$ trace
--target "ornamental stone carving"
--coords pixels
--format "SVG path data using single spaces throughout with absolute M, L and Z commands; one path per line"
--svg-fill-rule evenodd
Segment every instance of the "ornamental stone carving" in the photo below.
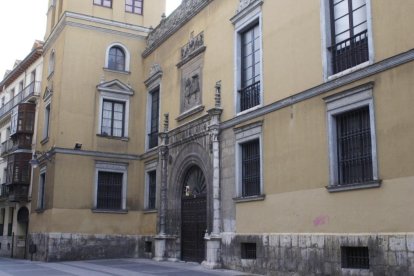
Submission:
M 196 36 L 194 38 L 194 32 L 192 32 L 190 36 L 189 42 L 181 48 L 181 59 L 183 60 L 187 58 L 193 53 L 204 46 L 204 33 L 202 32 Z
M 251 4 L 255 2 L 260 2 L 257 0 L 240 0 L 239 6 L 237 10 L 237 14 L 238 13 L 242 11 L 247 7 L 251 5 Z

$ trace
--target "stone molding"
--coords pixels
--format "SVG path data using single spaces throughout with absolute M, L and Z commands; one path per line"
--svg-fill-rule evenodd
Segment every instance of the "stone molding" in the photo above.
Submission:
M 142 55 L 144 58 L 149 56 L 152 52 L 166 40 L 182 27 L 182 26 L 196 15 L 213 0 L 183 0 L 180 6 L 167 18 L 163 18 L 158 26 L 148 35 L 147 42 L 147 47 Z

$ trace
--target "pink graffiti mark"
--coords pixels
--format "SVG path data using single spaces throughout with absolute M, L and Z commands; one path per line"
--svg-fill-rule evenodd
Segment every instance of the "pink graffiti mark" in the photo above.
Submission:
M 319 216 L 313 220 L 313 223 L 315 227 L 321 226 L 329 223 L 329 216 L 325 215 L 320 215 L 322 216 Z

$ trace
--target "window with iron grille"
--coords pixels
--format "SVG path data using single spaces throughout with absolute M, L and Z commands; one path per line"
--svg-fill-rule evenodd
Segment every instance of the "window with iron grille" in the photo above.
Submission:
M 122 205 L 123 173 L 100 171 L 98 172 L 97 195 L 97 204 L 96 208 L 99 209 L 117 210 L 122 209 Z
M 108 69 L 119 71 L 125 71 L 126 57 L 124 50 L 120 47 L 118 46 L 114 46 L 110 48 L 108 56 Z
M 361 269 L 368 269 L 370 268 L 369 263 L 369 252 L 368 247 L 341 247 L 342 268 Z
M 371 181 L 373 180 L 372 155 L 370 122 L 369 107 L 365 105 L 364 107 L 349 111 L 345 113 L 336 116 L 337 135 L 338 167 L 338 184 L 342 185 L 360 183 Z
M 157 88 L 157 89 L 151 92 L 150 95 L 150 122 L 148 138 L 148 145 L 149 149 L 153 148 L 157 146 L 158 146 L 159 121 L 159 88 Z
M 143 1 L 141 0 L 126 0 L 125 3 L 125 11 L 142 15 L 143 11 Z
M 125 102 L 120 102 L 103 99 L 103 103 L 102 112 L 102 117 L 101 134 L 107 136 L 120 137 L 124 137 L 125 113 Z
M 3 236 L 4 229 L 5 219 L 5 210 L 3 207 L 1 210 L 0 216 L 1 214 L 1 217 L 0 222 L 1 220 L 0 229 L 0 236 Z
M 156 199 L 156 172 L 155 170 L 147 173 L 148 181 L 148 192 L 147 209 L 155 209 Z
M 240 75 L 241 83 L 239 92 L 239 99 L 240 111 L 244 111 L 260 104 L 260 89 L 261 67 L 261 39 L 259 23 L 256 24 L 241 33 L 240 32 L 241 64 L 241 77 Z
M 257 247 L 256 243 L 241 243 L 241 258 L 244 259 L 256 259 L 257 257 L 256 255 Z
M 331 54 L 332 66 L 332 73 L 335 74 L 360 64 L 369 60 L 368 38 L 367 5 L 366 0 L 329 0 L 330 21 L 331 41 L 331 46 L 328 48 Z
M 242 192 L 243 197 L 251 196 L 260 195 L 261 172 L 260 167 L 260 145 L 259 138 L 251 141 L 246 142 L 240 145 L 241 147 L 241 170 Z
M 112 0 L 95 0 L 93 1 L 94 5 L 97 5 L 111 8 L 112 6 Z
M 39 184 L 37 208 L 41 210 L 44 209 L 45 209 L 45 192 L 46 176 L 46 172 L 41 172 L 39 176 Z
M 7 236 L 12 236 L 13 228 L 12 229 L 13 224 L 14 210 L 14 208 L 13 207 L 9 207 L 9 218 L 8 227 Z

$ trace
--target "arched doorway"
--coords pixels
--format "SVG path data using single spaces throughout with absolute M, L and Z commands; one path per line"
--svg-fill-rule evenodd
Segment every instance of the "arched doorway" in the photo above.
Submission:
M 197 166 L 193 165 L 187 171 L 183 180 L 181 204 L 181 254 L 182 260 L 201 263 L 205 258 L 205 246 L 204 237 L 207 227 L 207 200 L 206 195 L 207 193 L 205 176 L 201 169 Z

